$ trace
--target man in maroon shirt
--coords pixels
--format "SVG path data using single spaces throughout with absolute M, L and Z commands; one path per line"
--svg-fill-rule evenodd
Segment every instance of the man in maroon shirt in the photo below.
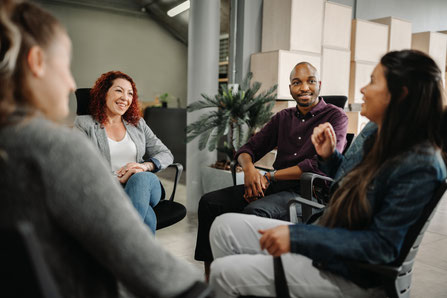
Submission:
M 348 120 L 344 111 L 336 106 L 326 104 L 319 94 L 321 85 L 316 68 L 307 62 L 301 62 L 296 65 L 290 75 L 290 92 L 298 106 L 280 111 L 255 135 L 242 147 L 238 151 L 235 156 L 242 167 L 244 172 L 244 184 L 226 188 L 205 194 L 199 202 L 198 217 L 199 223 L 195 256 L 195 260 L 205 261 L 205 274 L 209 274 L 209 264 L 213 259 L 209 243 L 209 231 L 212 223 L 217 216 L 229 212 L 241 212 L 266 217 L 287 220 L 287 202 L 299 193 L 299 180 L 302 172 L 311 172 L 323 174 L 317 167 L 317 155 L 310 138 L 314 128 L 320 124 L 327 122 L 331 123 L 336 134 L 337 143 L 336 147 L 341 153 L 346 143 L 346 135 Z M 263 175 L 254 167 L 254 163 L 276 147 L 277 155 L 273 166 L 276 171 Z

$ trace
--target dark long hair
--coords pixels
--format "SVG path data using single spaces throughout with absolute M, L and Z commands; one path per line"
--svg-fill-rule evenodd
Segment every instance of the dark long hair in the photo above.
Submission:
M 130 106 L 127 111 L 123 114 L 122 118 L 128 122 L 136 126 L 141 117 L 140 112 L 137 89 L 135 84 L 132 78 L 126 74 L 119 71 L 111 71 L 101 75 L 96 81 L 93 87 L 90 92 L 90 97 L 89 110 L 93 118 L 104 125 L 107 119 L 106 114 L 106 96 L 108 91 L 111 87 L 115 79 L 121 78 L 127 80 L 131 84 L 133 91 L 133 95 L 132 102 Z
M 369 153 L 365 156 L 363 161 L 342 180 L 339 188 L 334 192 L 327 211 L 320 221 L 322 225 L 329 227 L 342 227 L 350 229 L 363 229 L 371 222 L 371 209 L 366 196 L 368 187 L 383 165 L 418 144 L 428 142 L 434 146 L 441 147 L 441 136 L 440 132 L 443 108 L 442 104 L 443 92 L 441 71 L 433 60 L 424 53 L 414 50 L 393 51 L 382 57 L 380 63 L 383 67 L 386 80 L 391 99 L 384 116 L 381 128 Z
M 31 48 L 36 45 L 46 49 L 54 39 L 58 32 L 65 32 L 65 30 L 56 18 L 35 4 L 25 1 L 3 0 L 0 3 L 0 79 L 1 84 L 0 99 L 0 124 L 5 122 L 8 115 L 12 113 L 18 106 L 24 106 L 29 107 L 28 114 L 34 111 L 31 94 L 26 80 L 29 70 L 27 66 L 27 57 Z

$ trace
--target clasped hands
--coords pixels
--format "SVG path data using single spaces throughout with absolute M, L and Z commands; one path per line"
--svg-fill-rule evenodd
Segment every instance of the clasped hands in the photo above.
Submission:
M 126 183 L 131 176 L 136 173 L 140 172 L 153 171 L 155 167 L 153 163 L 152 162 L 138 163 L 134 162 L 130 162 L 125 165 L 118 170 L 117 169 L 116 174 L 119 179 L 120 183 L 124 184 L 125 183 Z
M 268 188 L 270 184 L 268 180 L 267 180 L 265 176 L 261 175 L 261 173 L 253 167 L 253 168 L 245 172 L 244 173 L 244 183 L 245 191 L 243 196 L 245 200 L 249 203 L 254 201 L 264 196 L 264 191 Z

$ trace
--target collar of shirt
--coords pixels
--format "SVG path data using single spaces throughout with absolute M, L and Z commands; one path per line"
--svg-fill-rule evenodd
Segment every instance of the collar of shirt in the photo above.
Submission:
M 322 97 L 319 97 L 319 101 L 317 105 L 312 108 L 306 115 L 302 115 L 299 110 L 297 106 L 294 108 L 296 109 L 295 112 L 296 117 L 300 119 L 308 117 L 312 117 L 320 112 L 324 109 L 327 104 L 325 102 Z

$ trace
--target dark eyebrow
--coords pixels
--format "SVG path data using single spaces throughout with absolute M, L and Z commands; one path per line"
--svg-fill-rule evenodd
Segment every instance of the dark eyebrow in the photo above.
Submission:
M 124 92 L 125 90 L 126 89 L 119 85 L 117 85 L 115 86 L 123 90 Z M 130 89 L 128 90 L 133 93 L 133 88 L 132 88 Z

